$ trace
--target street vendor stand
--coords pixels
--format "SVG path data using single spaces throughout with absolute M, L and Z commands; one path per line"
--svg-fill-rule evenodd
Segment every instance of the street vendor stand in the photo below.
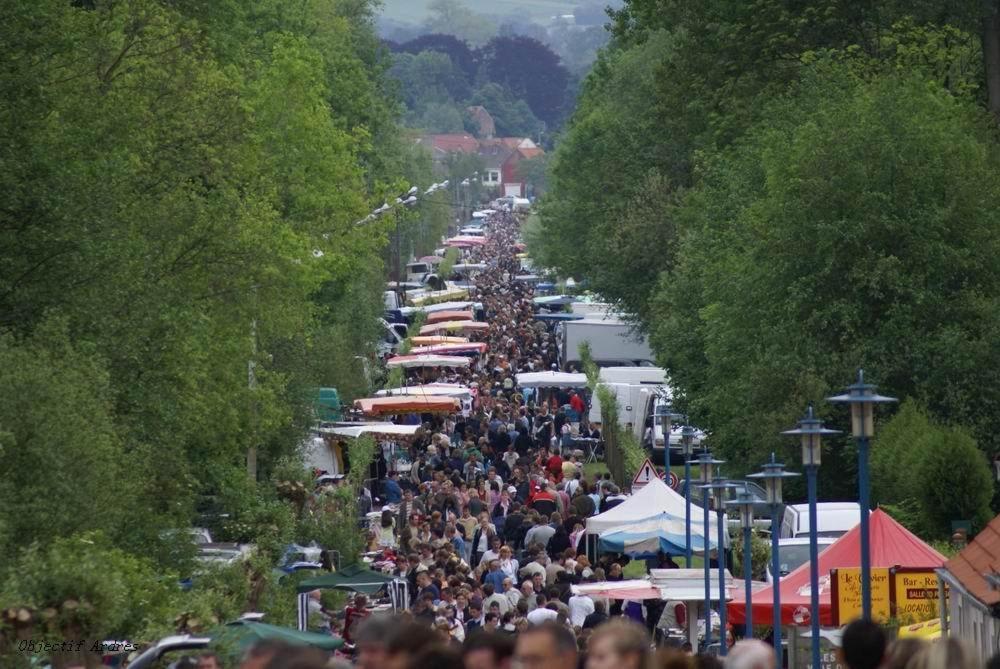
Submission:
M 297 625 L 299 630 L 307 630 L 308 620 L 308 593 L 318 589 L 335 589 L 361 593 L 372 596 L 384 591 L 390 596 L 393 611 L 404 610 L 408 601 L 408 585 L 406 579 L 384 574 L 370 569 L 362 565 L 349 565 L 342 570 L 302 581 L 297 588 Z

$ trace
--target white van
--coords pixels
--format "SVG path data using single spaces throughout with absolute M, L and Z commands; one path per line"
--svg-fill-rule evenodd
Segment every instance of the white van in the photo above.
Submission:
M 430 264 L 423 262 L 416 261 L 408 263 L 405 267 L 406 277 L 406 282 L 418 282 L 422 283 L 425 276 L 433 271 L 433 268 Z
M 855 502 L 822 502 L 817 504 L 817 536 L 837 538 L 846 533 L 860 522 L 860 505 Z M 809 504 L 786 505 L 780 532 L 780 538 L 801 537 L 808 537 L 810 532 L 809 521 Z

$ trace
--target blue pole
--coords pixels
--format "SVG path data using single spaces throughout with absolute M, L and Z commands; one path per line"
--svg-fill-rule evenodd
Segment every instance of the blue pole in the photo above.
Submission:
M 869 512 L 870 506 L 869 498 L 870 490 L 868 467 L 868 460 L 869 440 L 867 436 L 858 438 L 858 468 L 860 519 L 861 580 L 862 608 L 862 619 L 871 621 L 871 581 Z
M 812 665 L 814 669 L 821 667 L 820 641 L 819 630 L 820 626 L 818 549 L 817 534 L 817 464 L 806 465 L 807 476 L 810 531 L 810 608 Z
M 686 568 L 690 569 L 692 566 L 692 559 L 693 553 L 691 543 L 691 472 L 690 455 L 685 453 L 685 503 L 686 511 L 685 520 L 686 542 Z
M 744 527 L 743 532 L 744 546 L 743 567 L 745 582 L 745 638 L 753 638 L 752 607 L 752 567 L 751 552 L 752 548 L 751 527 Z
M 710 573 L 709 531 L 710 527 L 709 518 L 709 492 L 707 488 L 703 490 L 704 526 L 704 569 L 705 591 L 705 639 L 704 641 L 706 649 L 711 644 L 711 606 Z
M 772 514 L 771 521 L 771 551 L 772 565 L 771 569 L 773 582 L 772 586 L 773 600 L 773 639 L 776 658 L 776 669 L 783 669 L 782 624 L 780 589 L 781 574 L 780 565 L 779 546 L 780 520 L 779 513 L 781 508 L 779 504 L 774 504 L 771 509 Z
M 724 588 L 726 563 L 723 540 L 725 529 L 722 508 L 722 492 L 720 488 L 717 500 L 716 516 L 717 520 L 717 556 L 719 583 L 720 634 L 720 655 L 724 657 L 727 653 L 727 618 L 728 614 Z

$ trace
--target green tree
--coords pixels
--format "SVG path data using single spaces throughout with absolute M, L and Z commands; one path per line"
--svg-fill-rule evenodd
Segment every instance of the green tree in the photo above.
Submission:
M 525 101 L 516 97 L 512 92 L 501 84 L 490 82 L 477 89 L 473 94 L 470 100 L 470 105 L 480 105 L 487 109 L 494 118 L 497 136 L 532 137 L 537 135 L 541 128 L 541 124 Z
M 107 370 L 96 355 L 76 349 L 69 340 L 64 323 L 50 322 L 28 339 L 20 341 L 9 335 L 0 337 L 0 471 L 5 472 L 0 479 L 0 551 L 12 556 L 18 547 L 50 539 L 54 528 L 72 528 L 78 531 L 101 530 L 111 533 L 126 519 L 119 503 L 128 493 L 108 483 L 119 480 L 127 465 L 126 456 L 112 419 L 113 405 Z
M 980 110 L 915 76 L 857 78 L 834 66 L 818 66 L 794 93 L 771 104 L 767 120 L 731 150 L 704 157 L 700 183 L 688 194 L 676 216 L 682 224 L 675 271 L 663 276 L 654 311 L 653 338 L 673 381 L 692 404 L 692 412 L 711 430 L 725 454 L 740 465 L 754 468 L 778 443 L 777 431 L 790 425 L 806 404 L 840 389 L 856 367 L 866 367 L 885 391 L 922 401 L 932 414 L 966 427 L 987 441 L 995 432 L 997 397 L 986 375 L 997 362 L 989 341 L 998 327 L 994 298 L 999 288 L 991 259 L 998 247 L 996 203 L 1000 195 L 994 146 Z M 982 442 L 987 451 L 996 449 L 992 441 Z M 838 410 L 833 419 L 842 423 L 845 415 Z
M 922 483 L 920 502 L 923 514 L 931 530 L 942 539 L 951 535 L 951 521 L 960 520 L 972 521 L 974 532 L 980 529 L 994 517 L 989 505 L 994 493 L 994 483 L 989 466 L 982 452 L 972 438 L 960 429 L 935 434 L 925 459 L 920 464 L 918 472 Z
M 20 627 L 31 638 L 60 643 L 65 640 L 87 640 L 86 650 L 95 642 L 111 638 L 122 639 L 148 638 L 169 632 L 178 601 L 179 589 L 169 577 L 165 578 L 151 561 L 127 553 L 113 546 L 106 536 L 99 533 L 81 533 L 33 544 L 8 563 L 0 595 L 0 608 L 23 608 L 30 612 L 30 619 Z

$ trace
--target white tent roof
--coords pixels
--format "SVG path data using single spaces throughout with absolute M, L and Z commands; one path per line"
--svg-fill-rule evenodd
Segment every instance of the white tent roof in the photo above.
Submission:
M 417 385 L 380 390 L 376 392 L 376 396 L 398 395 L 431 396 L 471 397 L 472 392 L 469 387 L 457 384 L 442 384 L 431 384 Z
M 585 374 L 563 372 L 545 371 L 539 372 L 520 373 L 516 375 L 516 384 L 523 388 L 539 388 L 546 387 L 569 388 L 582 388 L 587 386 L 587 378 Z
M 659 479 L 652 479 L 641 490 L 610 510 L 586 520 L 586 529 L 588 533 L 600 534 L 608 530 L 626 531 L 630 525 L 639 526 L 657 514 L 668 514 L 684 521 L 686 510 L 684 496 L 676 492 Z M 691 528 L 693 537 L 704 537 L 704 510 L 692 501 L 691 509 L 692 517 Z M 710 512 L 710 521 L 709 544 L 715 544 L 717 535 L 717 520 L 715 512 Z M 728 546 L 729 542 L 725 516 L 724 514 L 723 546 Z
M 422 426 L 418 425 L 400 425 L 384 423 L 362 423 L 350 426 L 345 425 L 332 427 L 318 428 L 313 431 L 322 434 L 331 434 L 342 436 L 355 438 L 367 433 L 385 434 L 394 435 L 413 435 Z

